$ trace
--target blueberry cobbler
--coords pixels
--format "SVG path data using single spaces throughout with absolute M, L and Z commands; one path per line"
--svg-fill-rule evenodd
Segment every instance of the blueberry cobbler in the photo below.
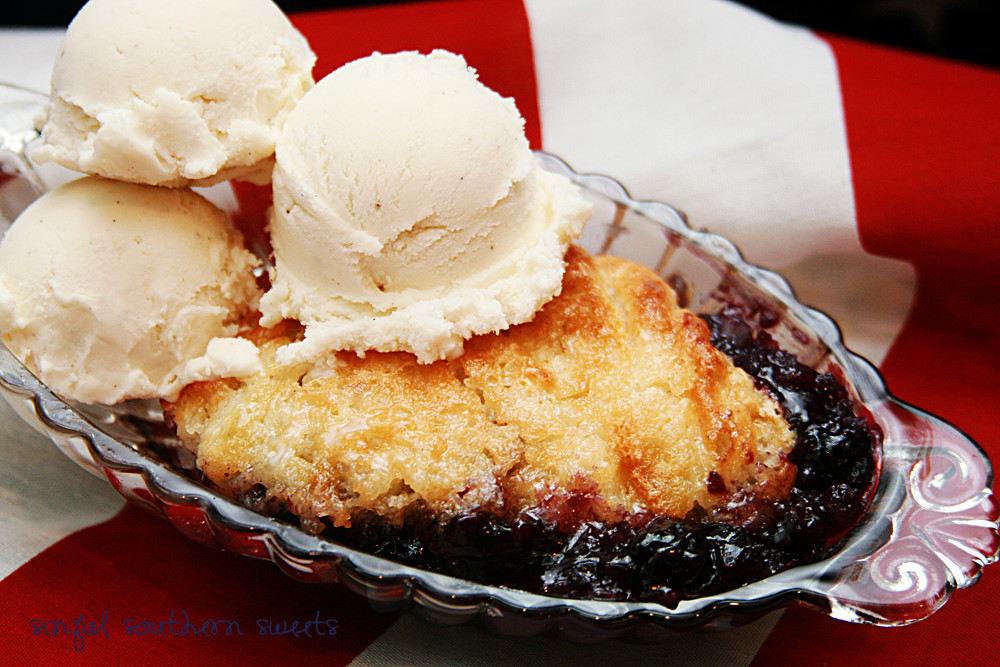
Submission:
M 31 155 L 89 175 L 47 193 L 18 217 L 0 248 L 0 335 L 41 379 L 68 399 L 107 406 L 133 400 L 162 399 L 169 434 L 149 433 L 152 453 L 192 462 L 184 471 L 231 499 L 309 531 L 394 561 L 482 583 L 563 597 L 653 601 L 668 605 L 730 589 L 821 556 L 854 525 L 871 498 L 880 433 L 834 375 L 815 372 L 784 351 L 735 309 L 702 318 L 678 303 L 678 291 L 641 265 L 574 247 L 593 207 L 567 176 L 546 170 L 531 148 L 515 101 L 487 88 L 462 56 L 445 51 L 378 53 L 343 64 L 314 84 L 309 44 L 270 0 L 150 3 L 90 0 L 71 23 L 53 70 L 51 99 L 38 119 L 42 143 Z M 244 177 L 270 187 L 247 234 L 271 250 L 252 258 L 220 209 L 188 188 Z M 242 49 L 202 38 L 205 26 L 239 29 Z
M 834 375 L 811 370 L 728 310 L 703 318 L 678 305 L 676 292 L 649 269 L 619 258 L 590 255 L 575 246 L 569 250 L 562 291 L 529 322 L 467 341 L 462 356 L 424 365 L 405 352 L 332 353 L 319 363 L 281 365 L 274 359 L 277 348 L 301 338 L 301 327 L 292 321 L 246 334 L 260 348 L 265 367 L 258 375 L 190 384 L 165 410 L 206 483 L 236 501 L 352 547 L 402 563 L 482 583 L 571 598 L 651 601 L 673 606 L 683 599 L 719 593 L 822 556 L 863 514 L 875 480 L 879 431 Z

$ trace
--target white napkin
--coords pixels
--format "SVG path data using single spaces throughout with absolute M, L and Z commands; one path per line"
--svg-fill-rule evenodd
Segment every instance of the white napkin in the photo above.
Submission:
M 828 44 L 810 31 L 771 20 L 740 5 L 720 0 L 629 0 L 623 4 L 593 0 L 525 0 L 532 34 L 544 147 L 566 160 L 576 171 L 605 173 L 621 181 L 635 198 L 665 201 L 686 213 L 692 226 L 727 236 L 754 263 L 781 270 L 803 302 L 821 308 L 838 320 L 850 348 L 879 363 L 902 325 L 913 299 L 915 277 L 909 265 L 865 254 L 858 237 L 848 151 L 836 63 Z

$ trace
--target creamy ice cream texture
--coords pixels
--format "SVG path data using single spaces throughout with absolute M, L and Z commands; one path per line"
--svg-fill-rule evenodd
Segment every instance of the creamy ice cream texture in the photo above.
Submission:
M 306 324 L 305 340 L 282 349 L 282 361 L 307 360 L 333 349 L 410 351 L 423 363 L 459 354 L 464 339 L 526 321 L 560 290 L 565 249 L 588 219 L 591 209 L 568 180 L 538 167 L 524 135 L 523 120 L 513 102 L 484 87 L 462 57 L 441 50 L 425 55 L 413 52 L 374 55 L 347 64 L 320 81 L 290 113 L 277 144 L 270 229 L 274 253 L 273 286 L 260 302 L 265 327 L 290 317 Z
M 138 2 L 131 0 L 90 0 L 71 22 L 53 70 L 51 102 L 41 125 L 45 142 L 31 156 L 38 161 L 53 161 L 75 170 L 126 181 L 169 186 L 206 185 L 234 177 L 266 183 L 273 163 L 273 149 L 282 124 L 289 111 L 313 84 L 311 71 L 316 58 L 306 41 L 271 0 L 181 0 Z
M 242 317 L 255 306 L 258 292 L 252 270 L 260 262 L 242 247 L 224 212 L 191 190 L 160 188 L 86 177 L 64 185 L 44 195 L 21 214 L 0 242 L 0 333 L 5 344 L 48 386 L 65 397 L 85 402 L 111 404 L 130 398 L 173 397 L 188 382 L 214 377 L 249 374 L 259 369 L 256 346 L 245 340 L 232 338 Z

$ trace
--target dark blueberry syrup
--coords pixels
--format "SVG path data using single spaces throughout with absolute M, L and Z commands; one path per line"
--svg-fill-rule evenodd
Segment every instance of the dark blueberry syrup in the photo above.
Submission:
M 653 601 L 672 607 L 682 600 L 726 591 L 823 556 L 856 523 L 864 511 L 875 480 L 877 446 L 882 436 L 876 425 L 861 411 L 834 375 L 812 370 L 778 347 L 766 332 L 755 333 L 742 319 L 726 314 L 705 317 L 714 344 L 782 403 L 789 424 L 798 436 L 790 457 L 798 469 L 792 493 L 778 502 L 751 498 L 715 512 L 694 511 L 682 520 L 636 516 L 619 522 L 573 521 L 571 531 L 555 528 L 550 511 L 544 520 L 531 510 L 510 518 L 487 513 L 466 515 L 444 523 L 416 510 L 402 528 L 395 528 L 373 513 L 356 517 L 351 528 L 326 527 L 326 536 L 355 548 L 413 566 L 487 584 L 502 585 L 561 597 Z M 587 495 L 566 502 L 576 517 L 586 517 Z

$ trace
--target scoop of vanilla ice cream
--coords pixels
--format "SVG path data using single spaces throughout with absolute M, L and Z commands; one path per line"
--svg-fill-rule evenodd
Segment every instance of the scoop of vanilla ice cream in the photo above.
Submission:
M 274 144 L 286 115 L 313 84 L 311 70 L 316 59 L 307 42 L 271 0 L 171 0 L 167 2 L 135 2 L 131 0 L 90 0 L 70 23 L 52 73 L 50 103 L 40 122 L 44 143 L 31 154 L 36 161 L 53 161 L 74 170 L 120 180 L 166 186 L 209 185 L 232 177 L 266 183 L 273 165 Z
M 524 134 L 524 121 L 513 103 L 482 85 L 462 57 L 441 50 L 425 55 L 414 52 L 373 55 L 345 65 L 319 82 L 290 114 L 277 146 L 270 228 L 275 261 L 271 289 L 260 302 L 265 326 L 290 317 L 306 324 L 305 340 L 282 349 L 283 361 L 307 359 L 333 349 L 410 351 L 424 363 L 461 353 L 463 340 L 474 334 L 500 330 L 529 318 L 560 290 L 565 249 L 589 218 L 590 208 L 569 180 L 538 168 Z
M 256 347 L 249 341 L 233 338 L 243 317 L 255 307 L 259 294 L 252 271 L 260 262 L 242 247 L 224 212 L 191 190 L 161 188 L 86 177 L 68 183 L 40 197 L 19 216 L 0 243 L 0 335 L 5 344 L 44 383 L 67 398 L 90 403 L 112 404 L 129 398 L 173 398 L 188 381 L 255 372 L 259 367 Z

